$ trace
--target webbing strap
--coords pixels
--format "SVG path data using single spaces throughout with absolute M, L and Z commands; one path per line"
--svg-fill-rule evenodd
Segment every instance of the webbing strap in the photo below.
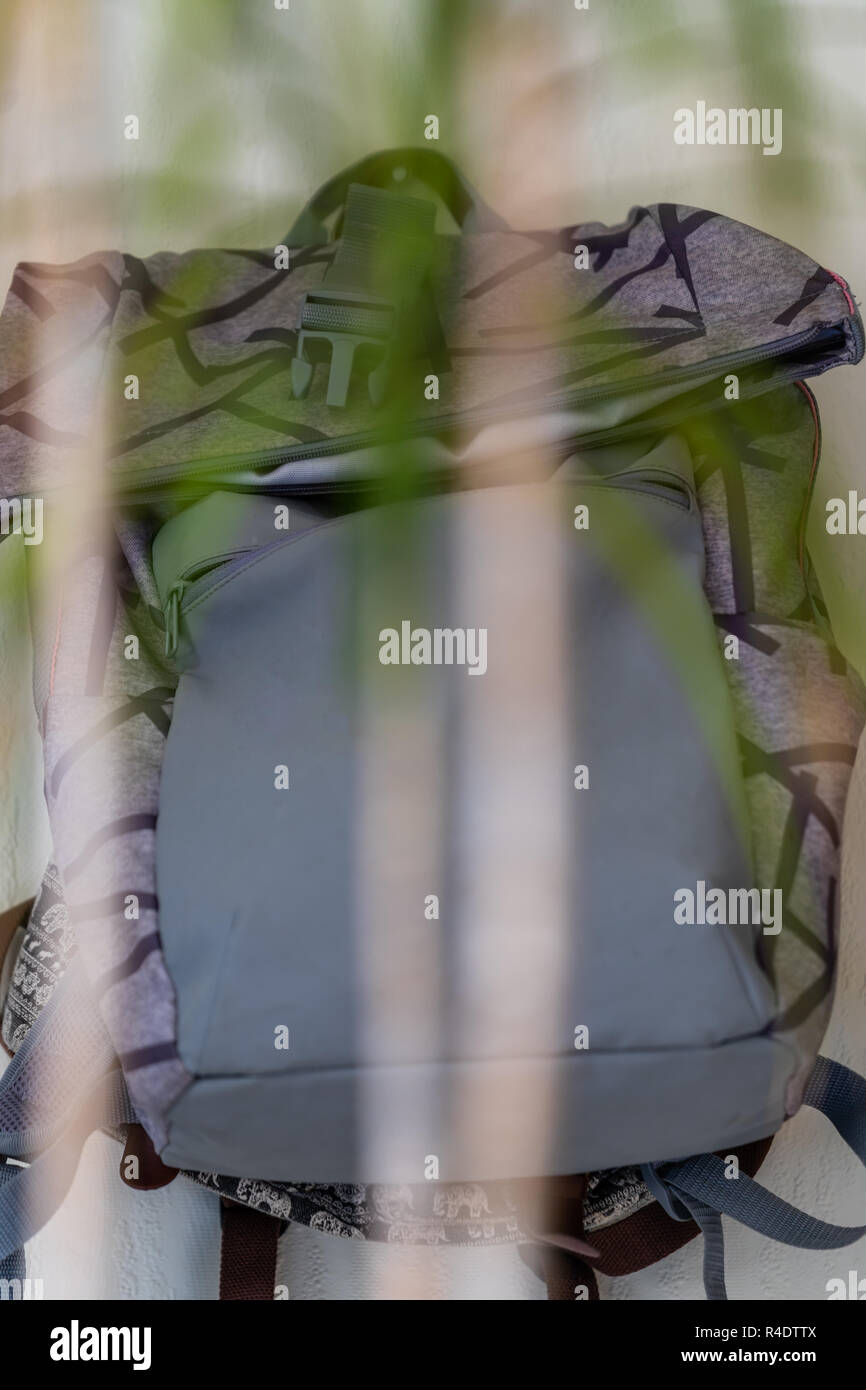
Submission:
M 803 1104 L 816 1109 L 826 1116 L 856 1155 L 866 1165 L 866 1079 L 848 1067 L 819 1055 L 803 1095 Z
M 704 1239 L 703 1258 L 703 1281 L 707 1299 L 713 1301 L 727 1301 L 725 1277 L 724 1239 L 721 1215 L 703 1203 L 691 1197 L 683 1197 L 684 1202 L 688 1209 L 693 1220 L 698 1224 Z
M 322 280 L 329 289 L 343 289 L 380 295 L 385 298 L 405 300 L 415 294 L 428 270 L 432 254 L 435 208 L 431 202 L 353 183 L 348 192 L 341 238 L 334 257 Z
M 541 1277 L 546 1281 L 548 1301 L 573 1301 L 577 1300 L 600 1301 L 597 1279 L 594 1271 L 590 1265 L 576 1256 L 563 1249 L 547 1245 L 537 1247 Z
M 796 1208 L 742 1173 L 736 1179 L 726 1176 L 728 1165 L 716 1154 L 706 1154 L 680 1162 L 649 1165 L 645 1171 L 656 1191 L 660 1185 L 667 1195 L 669 1213 L 683 1220 L 678 1203 L 709 1233 L 705 1263 L 705 1284 L 708 1298 L 725 1297 L 720 1214 L 727 1215 L 768 1238 L 802 1249 L 823 1250 L 840 1249 L 866 1236 L 866 1226 L 838 1226 L 823 1221 Z M 860 1159 L 866 1165 L 866 1080 L 850 1069 L 825 1057 L 819 1057 L 805 1092 L 803 1101 L 826 1116 Z
M 224 1301 L 270 1301 L 274 1300 L 279 1236 L 283 1225 L 280 1219 L 254 1208 L 237 1204 L 227 1199 L 221 1199 L 221 1246 L 219 1300 Z

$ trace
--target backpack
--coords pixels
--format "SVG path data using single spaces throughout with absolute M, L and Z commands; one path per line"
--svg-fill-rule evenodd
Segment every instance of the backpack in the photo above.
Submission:
M 866 1081 L 818 1053 L 832 1002 L 842 813 L 865 711 L 862 686 L 835 645 L 804 535 L 820 450 L 817 404 L 804 379 L 863 357 L 863 325 L 846 283 L 787 244 L 715 213 L 671 204 L 632 209 L 624 223 L 515 233 L 484 205 L 449 162 L 427 149 L 376 154 L 326 183 L 275 250 L 93 255 L 71 266 L 19 265 L 2 316 L 2 491 L 21 505 L 44 497 L 46 534 L 83 515 L 58 593 L 46 581 L 42 547 L 27 550 L 38 714 L 54 854 L 36 903 L 24 906 L 2 1029 L 11 1060 L 0 1087 L 0 1238 L 0 1273 L 21 1278 L 23 1246 L 63 1198 L 85 1135 L 98 1126 L 124 1143 L 123 1179 L 152 1188 L 183 1172 L 223 1198 L 222 1298 L 273 1298 L 276 1239 L 290 1220 L 342 1235 L 402 1242 L 517 1243 L 554 1298 L 597 1297 L 595 1275 L 641 1268 L 703 1231 L 707 1296 L 725 1298 L 721 1213 L 798 1247 L 833 1249 L 864 1234 L 798 1213 L 753 1180 L 773 1135 L 803 1103 L 820 1109 L 866 1162 Z

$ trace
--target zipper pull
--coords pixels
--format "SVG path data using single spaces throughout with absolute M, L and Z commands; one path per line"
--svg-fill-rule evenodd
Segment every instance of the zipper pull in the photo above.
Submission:
M 178 645 L 179 619 L 183 593 L 186 587 L 186 581 L 178 580 L 170 588 L 166 599 L 164 612 L 165 616 L 165 656 L 169 659 L 175 655 Z

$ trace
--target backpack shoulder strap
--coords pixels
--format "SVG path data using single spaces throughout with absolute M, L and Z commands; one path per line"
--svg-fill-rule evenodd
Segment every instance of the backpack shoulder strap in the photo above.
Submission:
M 87 984 L 80 962 L 75 958 L 0 1079 L 0 1157 L 15 1161 L 0 1163 L 0 1270 L 5 1260 L 17 1268 L 21 1248 L 52 1216 L 70 1187 L 85 1139 L 96 1128 L 118 1129 L 137 1120 L 113 1048 Z

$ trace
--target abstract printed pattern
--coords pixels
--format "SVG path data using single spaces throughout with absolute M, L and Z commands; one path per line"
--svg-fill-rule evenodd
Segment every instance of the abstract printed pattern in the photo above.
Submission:
M 368 408 L 356 400 L 336 417 L 315 393 L 293 401 L 289 383 L 299 307 L 306 291 L 318 284 L 334 253 L 318 247 L 293 253 L 288 271 L 275 272 L 268 252 L 204 251 L 139 259 L 112 253 L 64 267 L 18 266 L 0 323 L 0 484 L 6 496 L 76 484 L 96 418 L 111 419 L 110 470 L 126 484 L 200 460 L 303 446 L 369 427 Z M 443 239 L 430 286 L 438 326 L 435 371 L 450 373 L 449 411 L 544 410 L 566 394 L 643 387 L 726 356 L 838 325 L 845 345 L 808 368 L 812 374 L 860 355 L 856 314 L 844 285 L 793 248 L 715 214 L 668 204 L 633 210 L 622 225 Z M 174 998 L 159 943 L 153 843 L 161 752 L 171 719 L 173 677 L 161 660 L 161 617 L 149 561 L 154 519 L 119 514 L 103 546 L 81 553 L 71 570 L 60 609 L 36 630 L 36 699 L 45 740 L 46 788 L 59 869 L 50 868 L 33 913 L 4 1019 L 4 1039 L 16 1048 L 68 959 L 73 929 L 137 1106 L 146 1117 L 164 1111 L 190 1081 L 174 1044 Z M 767 960 L 779 989 L 780 1027 L 792 1033 L 808 1070 L 825 1023 L 832 977 L 833 927 L 841 814 L 863 713 L 842 661 L 815 624 L 800 565 L 802 518 L 811 484 L 814 420 L 805 396 L 787 387 L 742 404 L 682 424 L 695 460 L 707 550 L 706 589 L 721 632 L 740 636 L 744 656 L 732 679 L 759 873 L 787 891 L 787 929 Z M 518 1240 L 522 1236 L 509 1184 L 395 1189 L 276 1184 L 192 1174 L 197 1181 L 250 1205 L 344 1235 L 435 1243 Z M 648 1200 L 636 1173 L 595 1175 L 588 1186 L 587 1225 L 614 1221 Z M 121 413 L 108 407 L 129 372 L 150 386 Z M 140 660 L 123 660 L 123 641 L 131 632 L 140 639 Z M 588 270 L 575 270 L 575 250 L 586 247 Z M 54 940 L 65 902 L 71 924 Z M 424 406 L 431 430 L 442 406 Z

